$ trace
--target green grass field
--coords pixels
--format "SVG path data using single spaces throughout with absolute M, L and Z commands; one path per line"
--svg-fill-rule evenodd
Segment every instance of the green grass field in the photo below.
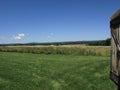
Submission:
M 65 55 L 51 54 L 47 55 L 43 54 L 21 53 L 11 52 L 0 52 L 0 90 L 116 90 L 116 86 L 109 78 L 109 67 L 110 69 L 109 63 L 110 57 L 98 56 L 90 56 L 70 55 Z

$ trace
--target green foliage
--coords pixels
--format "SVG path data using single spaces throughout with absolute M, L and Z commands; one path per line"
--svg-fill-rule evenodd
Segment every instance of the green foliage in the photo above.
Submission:
M 111 44 L 111 39 L 109 38 L 105 40 L 92 41 L 89 41 L 85 44 L 92 46 L 110 46 Z
M 39 54 L 23 53 L 22 53 L 0 52 L 0 90 L 116 90 L 116 86 L 115 85 L 109 78 L 109 61 L 110 57 L 90 56 L 68 55 L 52 54 L 52 55 Z
M 106 46 L 110 46 L 111 44 L 111 38 L 107 38 L 109 39 L 106 39 Z

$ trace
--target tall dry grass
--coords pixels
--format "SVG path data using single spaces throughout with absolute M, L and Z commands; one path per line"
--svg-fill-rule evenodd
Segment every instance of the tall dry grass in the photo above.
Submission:
M 62 46 L 39 46 L 41 47 L 37 46 L 38 47 L 34 46 L 0 46 L 0 51 L 3 52 L 15 52 L 28 53 L 43 54 L 62 54 L 66 55 L 69 54 L 80 55 L 84 55 L 89 56 L 87 55 L 98 56 L 110 56 L 110 47 L 108 46 L 79 46 L 75 47 L 71 46 L 72 47 L 68 46 L 70 47 Z

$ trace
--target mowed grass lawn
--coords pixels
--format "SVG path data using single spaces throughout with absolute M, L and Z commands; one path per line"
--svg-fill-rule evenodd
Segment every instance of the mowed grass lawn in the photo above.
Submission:
M 6 52 L 0 52 L 0 90 L 116 90 L 116 86 L 109 78 L 109 67 L 110 69 L 109 63 L 110 57 L 93 56 L 89 56 L 69 55 L 57 55 L 49 54 L 51 55 L 39 54 L 24 53 Z

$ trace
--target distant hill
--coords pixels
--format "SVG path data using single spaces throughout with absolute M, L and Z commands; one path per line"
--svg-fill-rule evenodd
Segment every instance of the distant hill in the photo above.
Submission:
M 31 46 L 38 45 L 53 45 L 57 46 L 62 45 L 67 45 L 80 44 L 85 44 L 91 46 L 110 46 L 110 43 L 111 39 L 109 38 L 105 40 L 100 40 L 86 41 L 73 41 L 59 42 L 51 42 L 41 43 L 37 42 L 27 43 L 16 43 L 12 44 L 14 43 L 8 44 L 0 44 L 0 46 L 19 46 L 17 45 L 22 46 L 25 45 L 23 46 L 27 46 L 31 45 L 29 46 L 33 45 Z

